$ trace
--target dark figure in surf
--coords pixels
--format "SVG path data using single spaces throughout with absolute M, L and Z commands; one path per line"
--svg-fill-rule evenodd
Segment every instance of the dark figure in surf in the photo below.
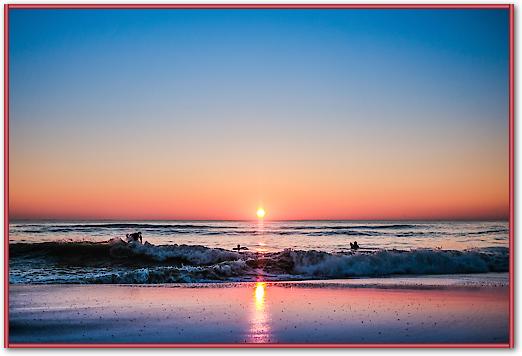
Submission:
M 137 233 L 126 234 L 127 240 L 128 242 L 135 241 L 140 241 L 138 242 L 142 243 L 142 236 L 141 232 L 135 232 Z
M 356 240 L 354 243 L 351 243 L 350 241 L 350 245 L 352 250 L 356 250 L 360 248 Z
M 233 250 L 237 250 L 239 252 L 242 250 L 248 250 L 248 248 L 243 246 L 242 248 L 239 243 L 236 248 L 233 248 Z

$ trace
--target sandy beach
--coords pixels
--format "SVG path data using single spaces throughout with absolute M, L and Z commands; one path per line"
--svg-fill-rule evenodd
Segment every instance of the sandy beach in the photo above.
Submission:
M 301 282 L 180 284 L 162 285 L 11 285 L 9 296 L 10 344 L 33 343 L 508 343 L 509 325 L 509 296 L 508 275 L 503 273 L 492 274 L 358 279 Z

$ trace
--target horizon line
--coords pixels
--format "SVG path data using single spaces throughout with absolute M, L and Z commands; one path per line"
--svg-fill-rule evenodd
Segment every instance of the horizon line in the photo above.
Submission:
M 474 221 L 510 221 L 509 217 L 501 218 L 425 218 L 383 219 L 140 219 L 118 218 L 17 218 L 7 219 L 8 223 L 12 222 L 27 221 L 108 221 L 121 222 L 136 221 L 140 222 L 155 221 L 187 221 L 192 222 L 196 221 L 209 222 L 221 222 L 225 221 L 236 222 L 286 222 L 284 221 L 293 222 L 328 221 L 352 221 L 357 222 L 380 221 L 416 221 L 420 222 L 437 221 L 453 221 L 457 222 Z

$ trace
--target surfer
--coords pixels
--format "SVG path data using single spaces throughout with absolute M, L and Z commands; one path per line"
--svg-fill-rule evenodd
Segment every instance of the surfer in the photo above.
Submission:
M 248 248 L 243 246 L 242 248 L 239 243 L 236 248 L 233 248 L 233 250 L 237 250 L 239 252 L 242 250 L 248 250 Z
M 356 250 L 360 248 L 356 240 L 354 243 L 351 243 L 350 241 L 350 246 L 352 250 Z
M 140 232 L 135 232 L 137 233 L 126 234 L 127 240 L 127 242 L 136 241 L 140 241 L 138 242 L 142 243 L 142 233 Z

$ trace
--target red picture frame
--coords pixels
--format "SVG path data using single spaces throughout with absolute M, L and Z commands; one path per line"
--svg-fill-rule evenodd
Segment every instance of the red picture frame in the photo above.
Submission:
M 11 348 L 172 348 L 329 348 L 514 348 L 514 342 L 514 4 L 508 4 L 73 4 L 4 4 L 4 11 L 4 347 Z M 509 13 L 509 252 L 509 342 L 505 344 L 430 344 L 426 343 L 408 344 L 404 343 L 396 344 L 383 343 L 375 344 L 285 344 L 281 343 L 265 344 L 195 343 L 133 343 L 95 344 L 69 343 L 65 344 L 49 343 L 40 343 L 22 344 L 9 342 L 9 55 L 9 13 L 10 9 L 507 9 Z

